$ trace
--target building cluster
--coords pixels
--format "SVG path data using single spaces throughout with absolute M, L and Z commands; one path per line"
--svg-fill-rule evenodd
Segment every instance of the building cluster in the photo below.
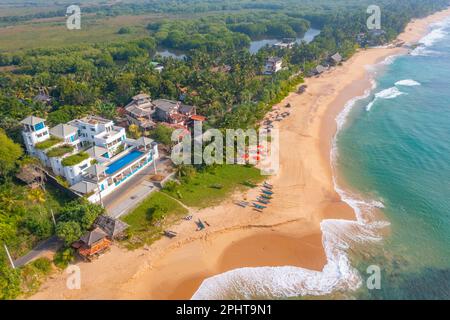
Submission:
M 165 99 L 152 100 L 148 94 L 138 94 L 131 99 L 133 100 L 125 106 L 125 115 L 129 124 L 134 124 L 145 130 L 154 128 L 157 123 L 162 123 L 175 128 L 186 128 L 194 121 L 204 121 L 205 118 L 196 114 L 196 107 L 190 105 L 184 104 L 180 101 L 176 101 Z
M 277 57 L 270 57 L 266 60 L 266 64 L 265 64 L 263 73 L 266 75 L 271 75 L 278 72 L 282 70 L 283 66 L 283 62 L 281 58 Z
M 150 139 L 145 137 L 136 140 L 127 138 L 125 128 L 117 126 L 110 120 L 95 116 L 89 116 L 71 121 L 65 124 L 59 124 L 52 128 L 47 127 L 44 119 L 32 115 L 20 122 L 23 126 L 22 135 L 28 154 L 39 158 L 44 167 L 55 176 L 59 176 L 64 178 L 73 192 L 85 196 L 92 202 L 97 202 L 120 186 L 122 182 L 133 176 L 144 168 L 155 162 L 158 157 L 158 148 L 157 143 Z
M 324 64 L 320 64 L 315 67 L 310 73 L 311 76 L 318 75 L 322 74 L 330 68 L 330 66 L 335 66 L 341 63 L 342 63 L 343 59 L 339 52 L 337 52 L 329 57 L 325 62 Z

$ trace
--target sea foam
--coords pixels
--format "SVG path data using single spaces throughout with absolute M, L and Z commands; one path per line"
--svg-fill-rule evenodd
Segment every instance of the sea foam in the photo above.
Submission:
M 398 88 L 394 87 L 389 87 L 391 88 L 385 89 L 375 94 L 375 98 L 367 105 L 366 110 L 370 111 L 375 103 L 380 99 L 393 99 L 401 95 L 405 94 L 405 93 L 400 91 Z
M 401 80 L 396 82 L 395 85 L 398 86 L 418 86 L 422 85 L 418 82 L 414 80 L 410 79 L 404 79 L 406 80 Z
M 353 208 L 356 215 L 356 221 L 333 219 L 323 220 L 320 225 L 322 233 L 322 241 L 327 259 L 327 263 L 321 272 L 292 266 L 274 267 L 239 268 L 205 279 L 191 299 L 225 299 L 282 298 L 306 295 L 322 295 L 331 293 L 336 290 L 355 290 L 362 285 L 362 280 L 357 270 L 351 266 L 347 252 L 352 242 L 380 241 L 381 237 L 379 232 L 381 228 L 388 226 L 389 222 L 376 219 L 373 210 L 384 207 L 381 200 L 366 200 L 339 187 L 334 175 L 334 183 L 335 189 L 343 201 Z M 448 25 L 449 20 L 436 25 L 439 28 L 432 31 L 419 42 L 424 45 L 416 49 L 416 54 L 425 52 L 423 47 L 430 46 L 445 35 L 444 26 Z M 373 82 L 372 89 L 366 91 L 364 95 L 350 100 L 336 119 L 338 132 L 342 129 L 351 110 L 358 100 L 367 98 L 376 87 L 377 83 Z M 405 93 L 393 87 L 381 91 L 375 94 L 375 99 L 392 99 Z M 334 169 L 337 156 L 337 133 L 334 138 L 331 153 L 332 164 Z M 415 81 L 410 79 L 397 82 L 397 86 L 417 85 Z M 390 56 L 379 65 L 389 65 L 395 60 L 396 56 Z

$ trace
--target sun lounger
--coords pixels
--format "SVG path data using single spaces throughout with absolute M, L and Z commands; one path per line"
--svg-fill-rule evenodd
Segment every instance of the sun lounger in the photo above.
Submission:
M 253 203 L 253 206 L 258 209 L 262 209 L 260 210 L 267 208 L 266 206 L 263 206 L 256 203 Z
M 266 199 L 258 198 L 257 197 L 257 201 L 261 203 L 266 204 L 266 205 L 270 203 L 270 201 Z
M 199 218 L 197 222 L 196 222 L 198 229 L 197 227 L 197 231 L 199 231 L 205 229 L 205 225 L 203 223 Z

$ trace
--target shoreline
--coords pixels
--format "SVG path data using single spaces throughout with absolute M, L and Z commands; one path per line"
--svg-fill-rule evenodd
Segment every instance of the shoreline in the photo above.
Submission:
M 366 90 L 371 87 L 371 80 L 365 66 L 376 64 L 390 56 L 407 53 L 403 48 L 377 48 L 359 51 L 342 65 L 317 78 L 308 78 L 305 82 L 309 87 L 303 95 L 292 93 L 277 106 L 292 103 L 291 115 L 280 123 L 280 172 L 269 180 L 274 185 L 275 195 L 271 205 L 262 214 L 238 207 L 230 199 L 215 207 L 200 210 L 195 216 L 208 220 L 212 227 L 202 233 L 196 233 L 194 225 L 182 221 L 172 228 L 182 236 L 175 240 L 161 239 L 148 248 L 130 251 L 116 247 L 93 263 L 79 263 L 82 274 L 82 289 L 69 291 L 65 286 L 67 275 L 63 273 L 54 276 L 43 285 L 41 289 L 32 299 L 190 299 L 204 279 L 236 268 L 249 267 L 291 265 L 319 271 L 327 264 L 320 224 L 325 219 L 355 220 L 355 211 L 343 201 L 335 189 L 333 168 L 330 162 L 330 152 L 337 129 L 336 117 L 341 113 L 346 103 L 354 97 L 363 95 Z M 416 42 L 426 34 L 429 25 L 450 15 L 450 9 L 422 19 L 413 20 L 398 38 L 408 43 Z M 246 197 L 253 199 L 258 190 L 251 190 Z M 242 199 L 242 195 L 236 194 L 231 198 Z

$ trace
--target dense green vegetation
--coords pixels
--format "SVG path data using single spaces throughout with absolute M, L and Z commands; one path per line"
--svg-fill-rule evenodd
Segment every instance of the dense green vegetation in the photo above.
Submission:
M 49 184 L 43 189 L 31 189 L 18 182 L 14 176 L 21 166 L 34 161 L 23 155 L 22 147 L 15 143 L 0 130 L 0 242 L 2 246 L 0 250 L 0 299 L 12 299 L 21 294 L 31 294 L 37 289 L 42 280 L 51 270 L 48 260 L 39 259 L 32 263 L 14 270 L 10 268 L 3 245 L 7 245 L 14 260 L 26 253 L 40 241 L 48 238 L 55 233 L 69 243 L 88 229 L 97 216 L 103 212 L 103 208 L 87 202 L 82 199 L 74 201 L 63 192 Z M 52 211 L 56 217 L 57 224 L 55 229 L 51 215 Z

